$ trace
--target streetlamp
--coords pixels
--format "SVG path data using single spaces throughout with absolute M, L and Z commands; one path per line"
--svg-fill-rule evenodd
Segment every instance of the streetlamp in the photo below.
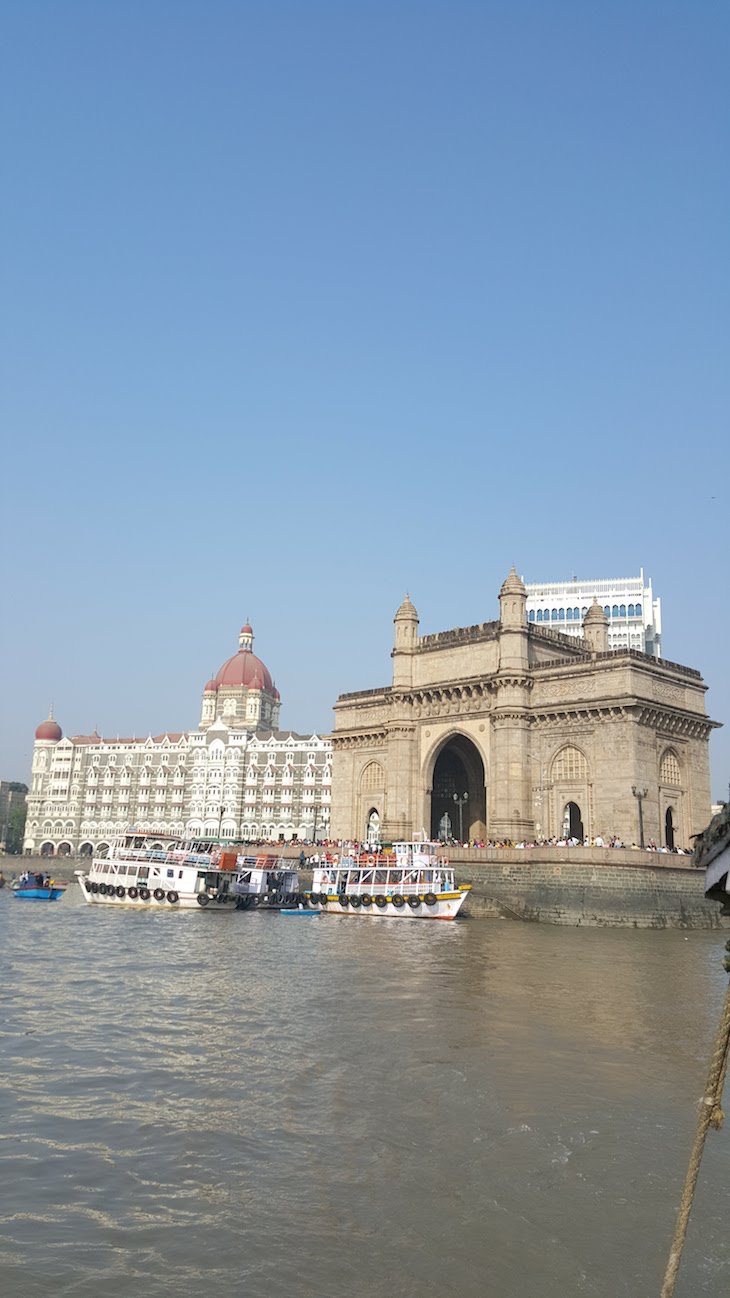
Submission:
M 643 849 L 645 845 L 644 840 L 643 811 L 642 803 L 644 798 L 648 795 L 648 788 L 640 789 L 632 785 L 632 794 L 638 799 L 639 817 L 640 847 Z
M 313 809 L 313 821 L 312 840 L 315 845 L 317 841 L 316 837 L 318 814 L 320 810 L 320 806 L 315 805 Z
M 461 796 L 456 793 L 453 794 L 453 799 L 459 810 L 459 839 L 460 843 L 463 843 L 463 807 L 468 801 L 468 792 L 464 792 Z
M 218 825 L 218 834 L 217 836 L 220 843 L 221 835 L 222 819 L 225 808 L 223 804 L 219 806 Z

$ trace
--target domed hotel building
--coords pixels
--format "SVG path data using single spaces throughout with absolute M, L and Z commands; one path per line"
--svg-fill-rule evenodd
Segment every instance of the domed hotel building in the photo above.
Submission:
M 322 839 L 328 837 L 331 793 L 331 742 L 327 736 L 297 734 L 279 729 L 280 697 L 268 668 L 253 651 L 253 628 L 243 625 L 237 650 L 204 687 L 198 729 L 139 738 L 104 738 L 96 734 L 66 737 L 53 716 L 40 723 L 35 733 L 24 851 L 49 855 L 85 855 L 106 850 L 114 836 L 132 827 L 155 834 L 237 841 Z

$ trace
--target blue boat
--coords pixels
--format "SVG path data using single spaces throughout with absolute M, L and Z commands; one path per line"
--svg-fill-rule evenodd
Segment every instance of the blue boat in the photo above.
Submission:
M 62 897 L 66 888 L 66 884 L 57 884 L 49 876 L 40 873 L 36 875 L 28 872 L 12 883 L 11 889 L 15 898 L 23 900 L 44 901 L 55 901 Z
M 313 917 L 318 918 L 320 914 L 320 910 L 303 907 L 304 908 L 287 908 L 281 907 L 278 913 L 282 915 L 308 917 Z

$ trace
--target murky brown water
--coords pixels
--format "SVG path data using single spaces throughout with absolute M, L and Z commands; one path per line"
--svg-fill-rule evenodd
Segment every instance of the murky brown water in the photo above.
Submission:
M 271 915 L 124 914 L 82 907 L 71 891 L 58 906 L 22 903 L 0 893 L 1 1006 L 0 1011 L 0 1292 L 7 1298 L 199 1298 L 341 1298 L 533 1298 L 625 1298 L 658 1294 L 725 981 L 720 965 L 724 935 L 560 929 L 489 921 L 415 925 L 352 919 L 287 919 Z M 677 1298 L 729 1292 L 730 1128 L 709 1137 Z

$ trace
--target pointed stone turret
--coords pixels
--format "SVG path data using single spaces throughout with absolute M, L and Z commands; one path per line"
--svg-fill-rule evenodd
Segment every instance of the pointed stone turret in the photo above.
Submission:
M 513 565 L 500 590 L 500 621 L 502 626 L 521 627 L 526 623 L 526 613 L 527 593 L 525 585 Z
M 524 584 L 513 565 L 500 590 L 500 669 L 515 670 L 525 670 L 528 662 L 528 626 L 526 612 L 527 592 Z
M 417 644 L 419 619 L 417 611 L 408 593 L 394 616 L 395 633 L 394 646 L 392 653 L 393 663 L 393 687 L 406 687 L 412 685 L 412 660 Z
M 608 620 L 603 609 L 595 598 L 583 621 L 583 635 L 586 646 L 592 653 L 599 653 L 608 651 L 609 647 L 608 638 Z

